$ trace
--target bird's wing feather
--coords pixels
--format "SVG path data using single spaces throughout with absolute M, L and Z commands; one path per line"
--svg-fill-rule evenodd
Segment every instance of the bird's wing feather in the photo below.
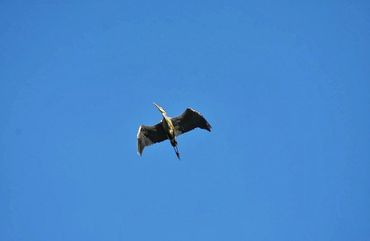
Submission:
M 167 136 L 162 126 L 162 123 L 159 123 L 153 126 L 149 126 L 141 125 L 139 128 L 137 135 L 138 144 L 137 149 L 138 147 L 138 153 L 141 155 L 145 147 L 155 143 L 163 141 L 167 139 Z
M 175 117 L 171 119 L 173 124 L 175 128 L 175 132 L 176 136 L 180 135 L 191 130 L 195 128 L 199 128 L 211 131 L 211 126 L 205 118 L 198 112 L 190 108 L 188 108 L 179 116 Z

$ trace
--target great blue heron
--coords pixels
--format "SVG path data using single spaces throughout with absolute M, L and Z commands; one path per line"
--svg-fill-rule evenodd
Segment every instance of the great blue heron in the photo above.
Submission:
M 180 160 L 180 156 L 177 145 L 176 137 L 195 128 L 199 128 L 211 131 L 211 126 L 203 116 L 198 112 L 190 108 L 188 108 L 179 116 L 172 118 L 168 117 L 164 109 L 155 103 L 154 104 L 162 114 L 163 118 L 161 122 L 153 126 L 140 125 L 137 135 L 138 145 L 138 153 L 141 157 L 143 151 L 145 147 L 155 143 L 161 142 L 167 139 L 169 139 L 172 146 L 173 146 L 177 156 Z

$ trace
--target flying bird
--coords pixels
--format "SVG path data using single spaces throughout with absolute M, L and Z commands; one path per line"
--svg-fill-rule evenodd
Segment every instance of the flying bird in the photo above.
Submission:
M 164 109 L 155 103 L 154 104 L 162 114 L 163 118 L 159 124 L 152 126 L 141 125 L 138 130 L 137 137 L 137 142 L 138 154 L 141 156 L 144 149 L 147 146 L 169 139 L 169 140 L 175 151 L 177 158 L 180 159 L 180 155 L 178 150 L 176 137 L 182 134 L 192 130 L 198 128 L 204 129 L 210 132 L 212 127 L 202 115 L 198 112 L 190 108 L 188 108 L 179 116 L 173 118 L 169 117 Z

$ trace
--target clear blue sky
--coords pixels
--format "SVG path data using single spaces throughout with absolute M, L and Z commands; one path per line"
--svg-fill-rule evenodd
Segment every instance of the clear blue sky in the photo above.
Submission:
M 370 5 L 368 1 L 306 1 L 302 3 L 286 1 L 92 1 L 1 1 L 0 11 L 0 241 L 122 241 L 139 241 L 148 240 L 171 241 L 277 240 L 285 241 L 370 240 Z M 182 160 L 178 161 L 168 142 L 148 147 L 141 158 L 136 154 L 136 133 L 140 124 L 155 124 L 162 118 L 152 102 L 163 106 L 171 116 L 176 116 L 189 107 L 199 110 L 213 126 L 213 133 L 197 130 L 178 138 Z

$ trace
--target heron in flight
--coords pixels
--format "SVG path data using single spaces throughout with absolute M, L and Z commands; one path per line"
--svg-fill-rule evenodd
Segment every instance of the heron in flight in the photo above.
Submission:
M 203 116 L 198 112 L 190 108 L 188 108 L 179 116 L 172 118 L 168 116 L 164 109 L 155 103 L 154 104 L 162 114 L 163 118 L 159 124 L 152 126 L 141 125 L 138 130 L 137 136 L 138 144 L 138 154 L 141 156 L 144 149 L 147 146 L 169 139 L 169 140 L 175 151 L 177 158 L 180 159 L 180 156 L 177 145 L 176 137 L 182 134 L 192 130 L 198 128 L 204 129 L 210 132 L 211 130 L 211 126 Z

